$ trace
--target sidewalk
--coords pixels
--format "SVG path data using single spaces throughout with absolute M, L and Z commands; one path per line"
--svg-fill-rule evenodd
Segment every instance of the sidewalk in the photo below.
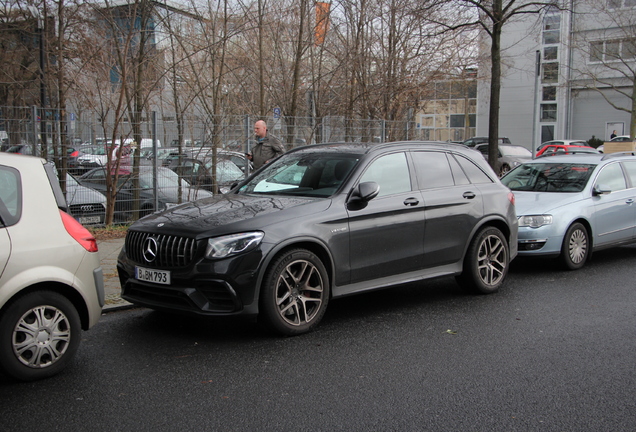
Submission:
M 120 297 L 121 289 L 116 268 L 117 258 L 120 251 L 124 244 L 124 237 L 116 239 L 100 240 L 97 242 L 104 279 L 105 293 L 105 304 L 103 310 L 106 311 L 131 306 L 131 304 Z

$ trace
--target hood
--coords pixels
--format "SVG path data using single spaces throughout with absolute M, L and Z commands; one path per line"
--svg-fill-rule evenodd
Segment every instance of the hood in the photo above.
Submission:
M 331 200 L 323 198 L 314 198 L 298 197 L 227 194 L 183 204 L 146 217 L 133 224 L 129 229 L 158 233 L 167 233 L 195 237 L 203 237 L 247 230 L 260 230 L 269 225 L 276 223 L 285 223 L 296 218 L 323 211 L 329 207 Z M 302 212 L 296 210 L 302 206 L 313 206 L 312 210 L 304 208 Z
M 74 184 L 69 182 L 67 185 L 67 192 L 66 196 L 68 205 L 73 205 L 93 203 L 102 203 L 105 207 L 107 202 L 106 196 L 99 192 L 91 188 L 83 186 L 78 184 Z
M 528 192 L 524 191 L 513 191 L 515 196 L 515 206 L 517 215 L 544 214 L 552 212 L 556 208 L 574 203 L 584 198 L 582 192 L 572 193 Z

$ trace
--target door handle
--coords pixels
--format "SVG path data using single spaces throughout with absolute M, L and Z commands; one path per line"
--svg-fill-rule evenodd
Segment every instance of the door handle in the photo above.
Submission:
M 409 206 L 414 206 L 418 204 L 419 204 L 419 200 L 413 197 L 412 198 L 408 198 L 404 201 L 404 205 Z
M 632 204 L 634 203 L 634 199 L 631 198 L 626 200 L 626 204 Z
M 463 194 L 463 198 L 470 199 L 472 199 L 476 197 L 476 194 L 472 192 L 466 192 Z

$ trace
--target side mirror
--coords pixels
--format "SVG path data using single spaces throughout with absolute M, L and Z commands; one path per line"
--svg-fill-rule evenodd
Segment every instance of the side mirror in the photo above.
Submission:
M 608 187 L 602 184 L 597 184 L 593 187 L 592 194 L 594 196 L 598 196 L 611 193 L 611 189 Z
M 378 195 L 380 190 L 380 186 L 375 182 L 364 182 L 357 185 L 351 192 L 349 199 L 349 203 L 365 203 L 373 199 Z

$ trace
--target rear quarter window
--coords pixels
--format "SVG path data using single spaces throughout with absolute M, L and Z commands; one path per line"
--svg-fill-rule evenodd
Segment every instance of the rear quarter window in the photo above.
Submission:
M 0 216 L 2 220 L 2 225 L 6 227 L 16 224 L 19 220 L 21 216 L 22 206 L 22 188 L 20 174 L 16 169 L 5 166 L 0 166 Z

